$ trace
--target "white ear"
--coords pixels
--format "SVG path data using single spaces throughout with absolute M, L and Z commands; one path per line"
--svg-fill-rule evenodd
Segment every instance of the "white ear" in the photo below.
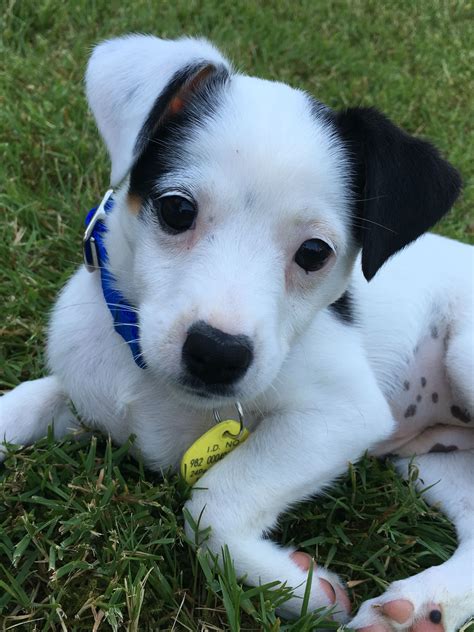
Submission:
M 137 137 L 155 101 L 176 73 L 190 64 L 205 62 L 222 64 L 229 68 L 229 63 L 214 46 L 204 39 L 186 38 L 175 40 L 163 40 L 149 35 L 129 35 L 120 38 L 108 40 L 98 45 L 94 50 L 90 59 L 86 73 L 86 91 L 89 103 L 100 131 L 104 139 L 111 158 L 111 183 L 114 187 L 123 179 L 132 166 Z

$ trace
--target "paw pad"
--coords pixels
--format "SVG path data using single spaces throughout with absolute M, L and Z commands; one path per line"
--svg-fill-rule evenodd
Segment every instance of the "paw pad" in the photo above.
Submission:
M 348 615 L 351 609 L 350 601 L 343 587 L 336 581 L 332 582 L 322 577 L 318 577 L 320 587 L 328 599 L 331 605 L 337 602 Z M 316 561 L 307 553 L 300 551 L 295 551 L 289 555 L 293 561 L 299 568 L 307 573 L 312 566 L 315 570 L 317 567 Z
M 413 604 L 407 600 L 399 599 L 401 600 L 396 600 L 385 603 L 381 608 L 383 615 L 387 617 L 400 624 L 402 624 L 406 622 L 412 617 L 414 610 Z
M 357 628 L 357 632 L 393 632 L 397 631 L 410 632 L 446 632 L 442 622 L 443 616 L 439 605 L 433 603 L 425 605 L 424 612 L 427 614 L 422 618 L 414 617 L 415 613 L 415 609 L 411 601 L 402 599 L 398 599 L 381 604 L 372 604 L 372 609 L 379 622 L 361 628 Z M 382 622 L 380 615 L 383 617 L 384 621 Z
M 295 551 L 290 556 L 297 565 L 301 569 L 306 572 L 309 571 L 310 567 L 316 564 L 313 558 L 309 554 L 299 551 Z

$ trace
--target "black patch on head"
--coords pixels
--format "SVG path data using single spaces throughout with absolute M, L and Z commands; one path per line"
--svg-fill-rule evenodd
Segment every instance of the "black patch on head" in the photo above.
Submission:
M 172 169 L 179 160 L 177 156 L 184 142 L 188 139 L 194 129 L 205 124 L 216 112 L 220 101 L 219 97 L 229 78 L 229 74 L 225 66 L 215 66 L 192 90 L 192 97 L 187 101 L 183 101 L 182 107 L 175 111 L 169 106 L 173 99 L 200 71 L 204 71 L 210 65 L 204 62 L 187 66 L 175 74 L 171 80 L 156 100 L 137 139 L 135 149 L 136 160 L 131 171 L 129 193 L 137 195 L 146 201 L 151 198 L 158 179 Z
M 433 403 L 437 403 L 439 399 L 439 396 L 437 392 L 433 392 L 431 396 L 431 398 Z
M 410 388 L 410 382 L 407 380 L 405 380 L 403 384 L 405 392 L 406 390 L 407 392 Z
M 458 450 L 458 447 L 454 445 L 445 446 L 445 445 L 438 443 L 436 443 L 429 451 L 429 453 L 446 453 L 456 451 Z
M 425 377 L 421 377 L 420 383 L 421 381 L 421 385 L 424 389 L 425 385 L 426 387 L 427 381 Z
M 354 234 L 362 248 L 362 269 L 367 280 L 371 279 L 388 258 L 424 233 L 448 212 L 461 191 L 461 179 L 458 173 L 449 163 L 442 159 L 437 149 L 427 142 L 413 137 L 397 127 L 384 115 L 372 108 L 352 108 L 334 115 L 334 123 L 345 145 L 352 164 L 352 187 L 354 195 L 353 212 Z
M 419 404 L 420 401 L 421 403 L 422 397 L 421 395 L 417 395 L 416 400 Z
M 466 409 L 462 409 L 458 406 L 457 405 L 453 405 L 450 409 L 452 416 L 457 419 L 463 422 L 463 423 L 467 423 L 471 422 L 471 417 L 469 413 Z
M 416 415 L 417 407 L 415 404 L 412 404 L 408 406 L 405 412 L 404 417 L 407 418 L 412 417 Z
M 437 339 L 439 335 L 439 332 L 437 327 L 436 326 L 432 326 L 430 332 L 431 336 L 433 339 Z
M 352 294 L 347 290 L 341 295 L 340 298 L 330 305 L 329 304 L 329 309 L 344 323 L 349 324 L 353 324 L 355 320 L 354 303 Z

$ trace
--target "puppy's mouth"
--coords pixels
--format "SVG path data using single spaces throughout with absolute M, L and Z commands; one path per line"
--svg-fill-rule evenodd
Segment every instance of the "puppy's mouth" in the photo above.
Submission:
M 178 384 L 186 393 L 199 399 L 214 400 L 225 400 L 234 398 L 235 399 L 237 395 L 236 389 L 234 385 L 218 384 L 207 383 L 195 377 L 187 375 L 183 375 L 178 380 Z

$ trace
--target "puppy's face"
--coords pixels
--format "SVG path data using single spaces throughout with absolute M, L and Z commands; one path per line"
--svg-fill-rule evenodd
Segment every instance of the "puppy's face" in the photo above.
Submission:
M 158 140 L 168 133 L 165 147 L 152 142 L 131 172 L 129 204 L 139 203 L 133 284 L 138 289 L 135 299 L 140 311 L 141 347 L 148 367 L 191 395 L 201 398 L 237 397 L 244 400 L 264 390 L 274 380 L 296 335 L 302 332 L 318 311 L 339 297 L 344 288 L 355 252 L 348 228 L 344 155 L 323 112 L 318 117 L 307 96 L 286 86 L 243 77 L 233 77 L 208 87 L 212 111 L 211 115 L 196 95 L 192 107 L 201 108 L 199 123 L 189 122 L 189 113 L 175 119 L 173 130 L 157 129 Z M 165 151 L 165 162 L 158 154 Z
M 111 154 L 116 180 L 131 170 L 118 201 L 126 234 L 120 245 L 109 242 L 109 260 L 124 293 L 139 310 L 140 344 L 148 369 L 194 403 L 210 406 L 229 398 L 249 400 L 272 385 L 298 335 L 305 331 L 317 314 L 337 299 L 345 290 L 357 251 L 364 239 L 354 231 L 354 224 L 361 225 L 365 213 L 355 200 L 371 195 L 366 163 L 369 141 L 351 151 L 351 141 L 362 133 L 362 124 L 333 114 L 304 93 L 288 86 L 231 73 L 218 52 L 203 41 L 189 40 L 171 42 L 141 36 L 104 43 L 95 52 L 88 70 L 88 91 L 91 104 Z M 364 271 L 368 279 L 397 248 L 382 238 L 365 248 Z M 104 70 L 113 64 L 122 74 L 112 93 L 101 81 Z M 398 128 L 378 114 L 385 137 Z M 161 68 L 161 89 L 153 90 L 155 64 Z M 393 195 L 386 184 L 376 197 Z M 160 50 L 166 63 L 153 60 Z M 379 225 L 375 213 L 367 222 Z M 124 96 L 127 78 L 133 85 Z M 401 242 L 417 237 L 406 233 Z

